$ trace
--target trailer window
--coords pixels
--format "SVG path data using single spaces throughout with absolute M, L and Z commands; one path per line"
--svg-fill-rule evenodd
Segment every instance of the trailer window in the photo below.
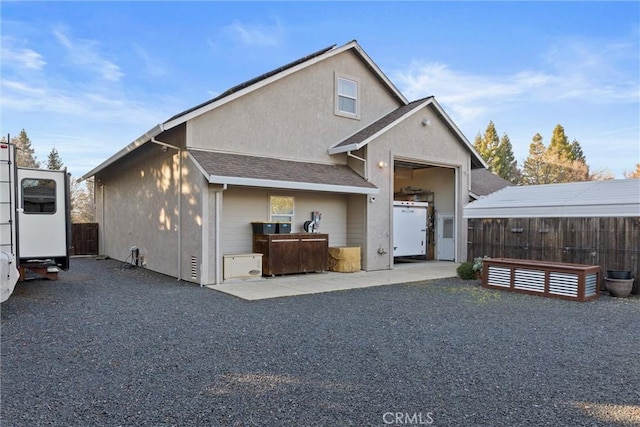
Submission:
M 28 178 L 22 180 L 22 205 L 24 214 L 54 214 L 56 211 L 56 184 L 54 180 L 48 179 L 32 179 Z

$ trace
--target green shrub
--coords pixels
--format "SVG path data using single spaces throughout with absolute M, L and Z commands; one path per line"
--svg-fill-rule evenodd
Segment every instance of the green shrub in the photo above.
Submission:
M 476 274 L 473 268 L 473 263 L 469 262 L 464 262 L 457 267 L 457 271 L 458 277 L 464 280 L 470 280 L 475 279 L 476 275 Z

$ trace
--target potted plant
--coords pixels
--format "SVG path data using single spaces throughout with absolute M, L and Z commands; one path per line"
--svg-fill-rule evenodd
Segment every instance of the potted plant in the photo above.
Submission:
M 485 255 L 484 257 L 478 257 L 474 258 L 473 263 L 473 270 L 477 279 L 481 279 L 482 278 L 483 266 L 483 261 L 491 258 Z
M 607 276 L 605 276 L 605 285 L 610 294 L 616 297 L 627 297 L 630 295 L 633 288 L 634 278 L 630 271 L 621 271 L 607 270 Z

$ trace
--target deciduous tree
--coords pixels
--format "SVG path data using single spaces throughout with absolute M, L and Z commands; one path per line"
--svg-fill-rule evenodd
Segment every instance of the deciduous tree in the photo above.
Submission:
M 637 163 L 636 166 L 635 171 L 631 172 L 624 172 L 624 177 L 628 179 L 636 178 L 640 178 L 640 163 Z

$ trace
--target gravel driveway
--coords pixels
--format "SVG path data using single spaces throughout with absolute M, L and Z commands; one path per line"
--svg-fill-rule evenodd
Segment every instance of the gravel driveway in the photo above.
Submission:
M 580 303 L 483 289 L 476 283 L 451 279 L 250 302 L 141 269 L 130 269 L 118 261 L 76 257 L 57 282 L 38 280 L 19 284 L 11 298 L 1 306 L 1 426 L 374 426 L 397 425 L 470 426 L 582 426 L 640 425 L 640 297 L 617 299 L 605 294 L 593 302 Z

